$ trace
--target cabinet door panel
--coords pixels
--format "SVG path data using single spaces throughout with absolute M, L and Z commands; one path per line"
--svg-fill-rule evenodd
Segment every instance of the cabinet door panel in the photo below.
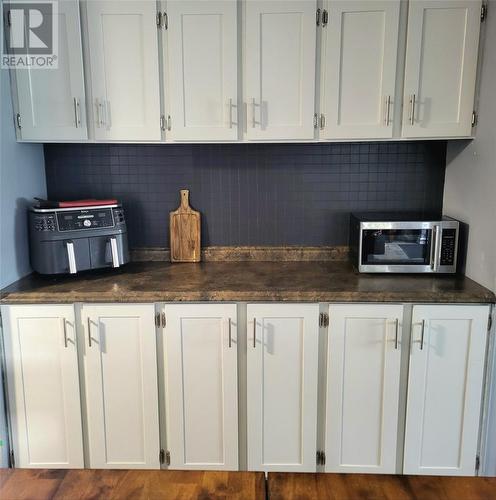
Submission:
M 156 141 L 161 139 L 158 58 L 158 46 L 156 20 L 156 3 L 148 0 L 142 2 L 134 1 L 91 1 L 87 3 L 88 38 L 91 68 L 91 82 L 95 131 L 95 138 L 99 140 Z
M 316 29 L 315 19 L 316 2 L 298 0 L 287 2 L 253 0 L 246 3 L 245 42 L 245 96 L 247 100 L 247 138 L 252 140 L 263 139 L 312 139 L 314 135 L 313 123 L 315 92 Z
M 166 305 L 165 355 L 167 448 L 170 453 L 172 469 L 195 469 L 238 470 L 237 358 L 236 305 L 208 304 L 196 305 Z
M 14 450 L 17 468 L 84 468 L 79 382 L 74 313 L 73 306 L 38 305 L 34 306 L 2 306 L 8 384 Z
M 84 363 L 88 437 L 89 464 L 90 468 L 159 468 L 159 442 L 158 397 L 154 305 L 121 305 L 83 305 L 81 312 L 83 329 L 80 341 L 84 350 Z
M 85 96 L 83 70 L 79 4 L 77 0 L 65 0 L 58 3 L 58 69 L 21 69 L 16 72 L 15 79 L 17 87 L 18 104 L 22 122 L 20 133 L 22 140 L 50 141 L 63 140 L 82 140 L 87 139 L 87 132 L 85 112 Z
M 412 322 L 412 337 L 408 391 L 404 462 L 404 474 L 474 475 L 478 436 L 488 316 L 488 306 L 431 305 L 414 307 Z
M 322 96 L 326 124 L 320 135 L 324 138 L 392 138 L 392 126 L 393 108 L 395 104 L 395 84 L 400 4 L 399 0 L 383 1 L 360 1 L 331 1 L 327 3 L 329 14 L 329 24 L 323 31 L 324 40 L 322 57 L 323 63 Z
M 328 354 L 326 429 L 326 472 L 394 473 L 396 464 L 397 428 L 399 405 L 399 389 L 401 350 L 401 334 L 403 305 L 331 305 L 329 310 L 330 324 L 329 329 Z
M 318 305 L 289 304 L 249 305 L 247 314 L 248 334 L 247 384 L 248 406 L 248 469 L 270 471 L 315 471 L 317 408 L 318 331 Z
M 222 1 L 190 1 L 186 2 L 174 1 L 168 2 L 169 29 L 167 33 L 169 70 L 166 75 L 169 84 L 168 93 L 170 113 L 172 118 L 172 128 L 167 137 L 176 140 L 234 140 L 238 138 L 237 123 L 237 8 L 235 0 Z
M 470 136 L 475 87 L 479 39 L 481 2 L 476 0 L 459 1 L 459 0 L 438 1 L 410 0 L 409 5 L 408 29 L 404 93 L 403 137 L 443 137 Z M 414 107 L 413 124 L 411 123 L 412 107 Z M 411 102 L 415 95 L 415 103 Z

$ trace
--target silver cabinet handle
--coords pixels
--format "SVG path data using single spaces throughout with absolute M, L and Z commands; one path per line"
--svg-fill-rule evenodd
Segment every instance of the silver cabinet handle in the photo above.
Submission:
M 92 346 L 91 329 L 91 320 L 88 316 L 87 325 L 88 323 L 88 344 L 91 349 Z
M 105 126 L 104 113 L 104 104 L 101 100 L 97 99 L 96 98 L 97 118 L 97 125 L 100 129 L 101 128 Z
M 232 98 L 229 98 L 228 101 L 228 128 L 231 129 L 232 129 L 233 124 L 232 115 L 232 107 L 233 109 L 232 100 L 233 102 Z
M 320 129 L 323 130 L 325 128 L 326 124 L 326 118 L 324 114 L 321 114 L 320 117 Z
M 389 94 L 385 99 L 385 118 L 384 122 L 386 127 L 390 125 L 390 115 L 391 101 L 391 97 Z
M 399 319 L 397 318 L 394 320 L 395 324 L 395 346 L 395 350 L 397 350 L 399 346 Z
M 167 117 L 167 131 L 171 131 L 171 117 L 169 114 Z
M 68 259 L 69 269 L 70 274 L 76 274 L 77 272 L 76 262 L 74 248 L 74 243 L 71 241 L 67 241 L 66 244 L 67 255 Z
M 67 330 L 66 325 L 66 320 L 67 319 L 63 318 L 63 327 L 64 341 L 64 345 L 66 349 L 68 346 Z
M 112 260 L 112 266 L 115 268 L 120 267 L 119 256 L 117 244 L 117 241 L 115 237 L 111 237 L 109 241 L 110 241 Z
M 229 318 L 228 321 L 228 345 L 230 349 L 232 346 L 232 333 L 231 318 Z
M 255 116 L 256 102 L 255 98 L 251 98 L 252 119 L 252 128 L 255 128 L 256 126 L 256 120 Z
M 425 327 L 425 321 L 423 318 L 421 325 L 421 333 L 420 346 L 420 350 L 423 350 L 424 341 Z
M 253 348 L 256 348 L 256 318 L 253 318 Z
M 417 95 L 414 94 L 410 95 L 410 110 L 409 121 L 412 126 L 415 124 L 415 110 L 416 100 L 416 96 Z
M 80 103 L 78 98 L 74 97 L 73 100 L 74 110 L 75 128 L 79 128 L 81 124 L 80 111 Z

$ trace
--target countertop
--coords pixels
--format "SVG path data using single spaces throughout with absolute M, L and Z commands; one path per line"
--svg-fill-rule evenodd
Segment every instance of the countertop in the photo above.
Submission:
M 74 277 L 46 277 L 35 275 L 26 277 L 3 290 L 0 294 L 0 303 L 143 302 L 176 301 L 279 301 L 302 302 L 421 302 L 444 303 L 495 303 L 495 295 L 486 288 L 463 276 L 438 275 L 396 275 L 360 274 L 354 271 L 350 263 L 341 261 L 327 262 L 206 262 L 195 264 L 173 264 L 162 262 L 133 262 L 117 270 L 106 270 L 82 274 Z

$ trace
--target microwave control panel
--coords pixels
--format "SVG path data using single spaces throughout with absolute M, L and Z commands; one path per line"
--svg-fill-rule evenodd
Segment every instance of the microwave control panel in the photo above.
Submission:
M 456 229 L 448 229 L 446 228 L 442 230 L 441 243 L 440 265 L 445 266 L 452 266 L 456 262 L 454 262 L 456 250 L 455 246 L 456 240 Z

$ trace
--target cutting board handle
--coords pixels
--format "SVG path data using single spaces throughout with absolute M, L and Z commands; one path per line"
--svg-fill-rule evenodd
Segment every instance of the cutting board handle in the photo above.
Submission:
M 189 203 L 189 190 L 180 190 L 181 200 L 181 208 L 186 209 L 190 208 Z

